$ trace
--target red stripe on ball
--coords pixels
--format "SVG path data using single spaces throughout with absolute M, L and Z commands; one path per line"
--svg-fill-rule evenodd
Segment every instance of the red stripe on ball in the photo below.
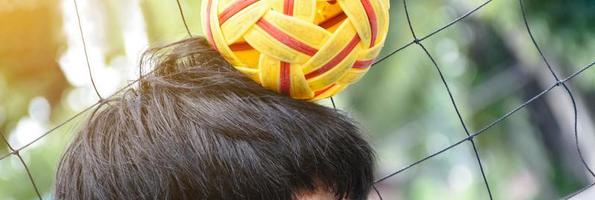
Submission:
M 313 78 L 326 72 L 330 70 L 338 64 L 348 56 L 358 44 L 361 40 L 359 36 L 356 34 L 353 38 L 347 45 L 345 48 L 344 48 L 334 57 L 326 64 L 322 67 L 305 75 L 306 79 L 308 79 Z
M 294 4 L 294 0 L 285 0 L 284 3 L 284 14 L 288 15 L 289 16 L 293 16 Z
M 241 0 L 231 5 L 222 12 L 220 13 L 219 17 L 219 21 L 220 25 L 221 25 L 227 21 L 230 18 L 240 11 L 258 1 L 259 0 Z
M 371 40 L 370 47 L 373 47 L 375 43 L 376 37 L 377 39 L 378 29 L 377 18 L 374 11 L 373 7 L 370 2 L 369 0 L 362 0 L 361 2 L 364 8 L 369 20 L 369 22 L 371 29 Z
M 280 91 L 281 93 L 289 96 L 290 94 L 291 77 L 290 70 L 290 64 L 286 62 L 281 61 L 280 72 Z
M 310 56 L 314 56 L 317 52 L 318 50 L 300 41 L 285 33 L 276 27 L 265 20 L 264 19 L 260 19 L 256 24 L 260 27 L 270 35 L 277 40 L 282 43 L 295 50 Z
M 212 0 L 208 0 L 207 4 L 206 15 L 207 17 L 205 18 L 206 30 L 205 30 L 207 37 L 207 39 L 211 45 L 215 50 L 219 50 L 218 49 L 215 42 L 213 38 L 213 34 L 211 28 L 212 23 L 211 25 L 210 17 L 212 5 Z
M 364 69 L 369 67 L 374 61 L 373 59 L 371 60 L 359 60 L 354 63 L 353 68 L 360 69 Z

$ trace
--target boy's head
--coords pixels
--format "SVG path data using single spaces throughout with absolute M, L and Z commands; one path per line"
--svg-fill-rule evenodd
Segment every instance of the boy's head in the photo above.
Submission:
M 125 92 L 121 97 L 105 101 L 82 128 L 64 155 L 58 170 L 55 195 L 57 199 L 339 199 L 365 199 L 373 181 L 373 153 L 354 121 L 334 110 L 313 103 L 291 99 L 263 88 L 231 67 L 218 53 L 210 49 L 204 38 L 195 38 L 178 42 L 162 48 L 150 50 L 144 60 L 152 63 L 155 70 L 140 81 L 139 88 Z

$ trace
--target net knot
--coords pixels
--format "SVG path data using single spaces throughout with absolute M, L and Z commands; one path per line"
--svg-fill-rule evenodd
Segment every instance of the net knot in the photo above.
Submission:
M 418 44 L 418 45 L 421 44 L 421 40 L 417 38 L 416 37 L 413 41 L 413 43 Z
M 470 135 L 464 140 L 470 141 L 468 142 L 473 142 L 473 141 L 476 136 L 477 135 Z

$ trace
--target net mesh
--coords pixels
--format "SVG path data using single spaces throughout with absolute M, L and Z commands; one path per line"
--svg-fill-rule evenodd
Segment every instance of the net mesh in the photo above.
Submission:
M 426 40 L 433 37 L 481 10 L 492 3 L 492 0 L 488 0 L 484 2 L 446 24 L 425 35 L 420 35 L 415 30 L 416 25 L 412 21 L 407 0 L 397 1 L 405 12 L 408 27 L 412 40 L 404 45 L 389 52 L 375 61 L 373 67 L 377 66 L 401 51 L 416 46 L 422 50 L 429 60 L 437 73 L 455 112 L 465 134 L 463 138 L 444 148 L 438 150 L 389 174 L 382 176 L 375 181 L 376 184 L 383 182 L 450 150 L 463 144 L 467 144 L 472 147 L 473 153 L 483 180 L 488 199 L 494 199 L 494 195 L 490 186 L 475 139 L 493 127 L 499 124 L 556 88 L 562 88 L 572 102 L 574 143 L 579 158 L 584 168 L 595 179 L 595 174 L 584 158 L 580 145 L 578 126 L 578 112 L 576 100 L 569 86 L 569 82 L 594 66 L 595 60 L 587 64 L 568 76 L 564 77 L 555 71 L 547 57 L 538 43 L 532 31 L 530 22 L 527 18 L 527 11 L 523 0 L 518 0 L 518 9 L 522 17 L 526 33 L 529 37 L 534 48 L 544 63 L 543 70 L 547 70 L 554 80 L 546 89 L 521 103 L 476 131 L 471 130 L 462 115 L 454 94 L 440 66 L 434 57 L 428 50 L 424 44 Z M 153 73 L 156 69 L 140 75 L 138 79 L 130 82 L 123 87 L 107 97 L 103 97 L 97 89 L 93 76 L 86 50 L 85 36 L 82 26 L 77 1 L 73 0 L 80 34 L 87 63 L 88 75 L 99 101 L 89 106 L 58 124 L 33 140 L 18 148 L 14 148 L 8 141 L 3 134 L 0 134 L 2 140 L 8 147 L 9 153 L 0 156 L 0 161 L 13 156 L 17 158 L 24 168 L 31 184 L 31 188 L 39 199 L 43 198 L 32 174 L 30 168 L 22 157 L 21 152 L 35 143 L 81 116 L 95 109 L 112 97 L 126 90 L 141 80 L 148 74 Z M 187 24 L 184 14 L 183 7 L 179 0 L 175 0 L 177 7 L 188 37 L 192 37 L 192 33 Z M 564 199 L 569 199 L 593 187 L 595 183 L 591 183 L 577 191 L 564 197 Z M 380 200 L 384 199 L 381 192 L 374 185 L 373 189 Z M 336 109 L 335 100 L 331 97 L 332 106 Z

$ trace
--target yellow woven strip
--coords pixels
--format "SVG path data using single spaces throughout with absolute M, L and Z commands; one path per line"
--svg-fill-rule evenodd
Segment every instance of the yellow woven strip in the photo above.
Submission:
M 269 22 L 282 31 L 296 39 L 308 45 L 317 49 L 320 49 L 325 42 L 330 38 L 331 34 L 324 29 L 316 25 L 297 19 L 293 17 L 287 16 L 279 12 L 271 11 L 266 14 L 263 18 Z
M 322 93 L 310 100 L 311 101 L 317 101 L 323 99 L 329 98 L 329 97 L 333 96 L 338 93 L 345 89 L 348 86 L 346 85 L 337 85 L 339 84 L 335 85 L 329 89 Z
M 235 3 L 235 2 L 242 1 L 244 0 L 219 0 L 219 1 L 216 12 L 219 13 L 220 13 L 228 7 Z M 202 0 L 205 1 L 207 0 Z
M 260 77 L 259 77 L 261 85 L 266 88 L 277 92 L 280 92 L 279 83 L 280 65 L 280 61 L 276 59 L 269 57 L 265 55 L 261 55 L 260 58 L 259 64 L 260 72 Z
M 269 8 L 265 1 L 259 1 L 245 8 L 228 19 L 225 23 L 221 25 L 221 29 L 225 38 L 227 45 L 231 45 L 241 39 L 244 33 L 248 31 L 266 12 Z
M 334 57 L 338 54 L 338 52 L 346 46 L 350 41 L 356 33 L 355 30 L 349 21 L 345 21 L 339 28 L 331 37 L 322 48 L 320 48 L 318 53 L 309 60 L 303 66 L 304 73 L 306 74 L 318 69 L 330 61 Z
M 292 15 L 290 15 L 296 18 L 296 19 L 300 19 L 310 23 L 314 20 L 316 13 L 317 9 L 316 11 L 317 0 L 293 0 L 294 4 L 293 6 Z M 272 9 L 281 13 L 284 13 L 286 0 L 266 0 L 270 5 Z
M 308 84 L 311 89 L 315 91 L 319 90 L 332 84 L 342 77 L 344 73 L 351 69 L 353 65 L 356 60 L 358 52 L 361 50 L 361 45 L 357 45 L 350 54 L 338 64 L 328 71 L 320 75 L 308 80 Z M 343 49 L 344 47 L 340 48 Z M 353 39 L 353 34 L 352 37 Z
M 315 24 L 319 24 L 324 21 L 340 13 L 342 13 L 342 9 L 338 3 L 332 4 L 329 3 L 325 1 L 323 2 L 319 1 L 317 5 L 316 11 L 317 11 L 314 21 Z
M 274 10 L 279 12 L 283 12 L 284 8 L 284 0 L 264 0 L 269 4 L 270 8 Z
M 355 68 L 351 68 L 348 72 L 343 75 L 337 82 L 338 84 L 347 85 L 348 85 L 357 81 L 363 77 L 368 70 L 370 68 L 361 69 Z
M 273 90 L 280 93 L 280 70 L 281 62 L 273 58 L 266 56 L 261 56 L 260 61 L 260 75 L 259 79 L 263 87 Z M 308 86 L 303 74 L 300 65 L 290 64 L 290 86 L 290 93 L 293 98 L 300 99 L 310 99 L 314 97 L 314 93 Z
M 245 64 L 235 56 L 231 50 L 226 44 L 227 44 L 221 32 L 219 25 L 218 15 L 215 9 L 218 6 L 219 0 L 211 0 L 212 2 L 212 9 L 210 13 L 210 16 L 208 16 L 210 20 L 210 26 L 213 39 L 217 47 L 217 48 L 224 58 L 225 57 L 232 65 L 237 66 L 245 66 Z
M 310 56 L 307 55 L 293 49 L 278 41 L 269 35 L 264 30 L 259 27 L 255 25 L 244 35 L 244 39 L 253 47 L 263 54 L 270 56 L 276 59 L 291 63 L 303 63 L 310 59 Z M 271 12 L 277 12 L 275 11 L 268 11 Z
M 360 0 L 338 0 L 338 1 L 346 15 L 347 15 L 349 20 L 357 31 L 361 39 L 364 44 L 370 44 L 371 36 L 371 30 L 368 17 L 367 16 L 364 8 Z
M 303 20 L 307 22 L 313 22 L 317 11 L 316 9 L 316 5 L 317 1 L 315 0 L 294 0 L 294 11 L 293 15 L 299 19 Z
M 210 25 L 211 24 L 207 22 L 207 19 L 210 20 L 210 16 L 208 16 L 208 8 L 209 0 L 202 0 L 201 3 L 201 8 L 200 12 L 201 18 L 201 23 L 202 29 L 206 38 L 208 38 L 209 37 L 207 31 L 209 29 Z
M 291 75 L 291 89 L 290 87 L 292 97 L 298 99 L 310 99 L 314 97 L 314 92 L 309 88 L 306 80 L 303 73 L 301 65 L 296 64 L 292 64 L 290 69 Z
M 381 0 L 382 3 L 384 8 L 382 11 L 382 12 L 386 12 L 387 12 L 387 14 L 390 9 L 390 0 Z
M 378 44 L 372 48 L 366 49 L 361 50 L 358 54 L 357 60 L 372 60 L 376 58 L 380 53 L 382 49 L 383 45 L 384 44 Z
M 386 34 L 388 33 L 388 21 L 389 17 L 387 12 L 383 12 L 383 11 L 389 9 L 382 4 L 382 2 L 375 0 L 369 0 L 370 4 L 372 5 L 375 12 L 373 13 L 377 16 L 378 30 L 377 35 L 378 33 L 378 35 L 376 39 L 375 44 L 384 43 L 384 39 L 386 38 Z

